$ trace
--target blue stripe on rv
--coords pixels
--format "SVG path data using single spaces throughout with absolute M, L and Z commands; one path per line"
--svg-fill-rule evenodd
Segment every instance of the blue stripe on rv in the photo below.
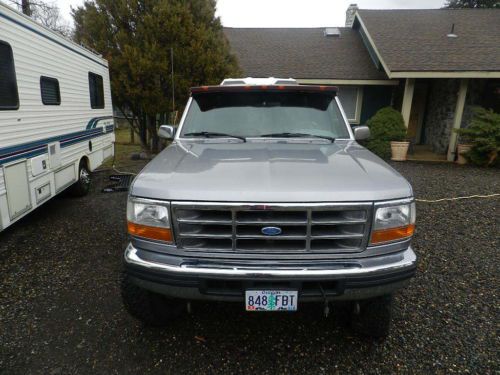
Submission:
M 97 123 L 101 120 L 111 119 L 114 117 L 112 116 L 104 116 L 100 117 L 97 117 L 90 119 L 86 127 L 86 129 L 91 129 L 96 128 Z
M 50 143 L 59 141 L 62 148 L 103 135 L 103 128 L 95 128 L 97 129 L 86 130 L 48 138 L 32 142 L 0 149 L 0 165 L 23 158 L 28 158 L 47 153 L 47 145 Z M 105 128 L 107 133 L 113 130 L 113 126 L 111 125 Z

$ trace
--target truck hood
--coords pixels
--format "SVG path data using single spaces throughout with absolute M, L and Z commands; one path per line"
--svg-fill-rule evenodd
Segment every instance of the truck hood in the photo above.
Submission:
M 245 143 L 211 139 L 196 141 L 176 141 L 150 162 L 136 178 L 131 188 L 131 195 L 153 199 L 170 200 L 235 202 L 326 202 L 373 201 L 404 198 L 412 196 L 411 186 L 401 175 L 379 158 L 353 141 L 338 141 L 326 144 L 322 141 L 300 142 L 289 140 L 285 142 L 250 142 Z

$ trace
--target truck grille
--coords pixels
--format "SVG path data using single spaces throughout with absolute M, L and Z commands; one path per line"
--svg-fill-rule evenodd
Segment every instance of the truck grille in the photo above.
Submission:
M 358 252 L 366 248 L 369 233 L 372 206 L 370 203 L 305 205 L 289 204 L 231 204 L 172 202 L 174 230 L 178 247 L 189 251 L 257 253 L 335 253 Z M 282 233 L 274 235 L 263 234 L 263 228 L 278 227 Z

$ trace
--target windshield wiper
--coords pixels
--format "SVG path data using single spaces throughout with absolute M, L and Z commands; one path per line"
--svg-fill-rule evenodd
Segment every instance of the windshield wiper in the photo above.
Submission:
M 305 133 L 300 133 L 285 132 L 281 133 L 272 133 L 268 134 L 260 135 L 260 137 L 273 137 L 280 138 L 278 137 L 289 138 L 305 138 L 309 137 L 314 138 L 319 138 L 329 140 L 332 144 L 335 140 L 336 139 L 334 137 L 318 135 Z
M 184 136 L 189 136 L 200 137 L 213 138 L 228 137 L 233 138 L 240 139 L 244 142 L 246 142 L 246 138 L 242 136 L 233 135 L 224 133 L 205 131 L 201 131 L 199 132 L 192 132 L 184 134 Z

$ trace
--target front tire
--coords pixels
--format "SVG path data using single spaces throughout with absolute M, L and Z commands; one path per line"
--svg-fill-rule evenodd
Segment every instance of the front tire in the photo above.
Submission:
M 359 301 L 359 311 L 354 311 L 352 314 L 352 320 L 351 322 L 353 330 L 361 334 L 377 338 L 383 338 L 389 335 L 392 318 L 392 311 L 393 295 L 386 295 L 383 296 L 361 301 Z
M 91 175 L 86 163 L 82 160 L 79 165 L 78 180 L 71 186 L 70 191 L 71 194 L 76 197 L 82 197 L 87 195 L 90 190 L 91 182 Z
M 151 292 L 139 287 L 133 283 L 125 272 L 122 278 L 121 289 L 121 293 L 124 306 L 128 313 L 145 324 L 151 326 L 164 326 L 168 324 L 174 319 L 180 316 L 185 310 L 186 302 L 176 299 L 171 299 L 159 294 Z

